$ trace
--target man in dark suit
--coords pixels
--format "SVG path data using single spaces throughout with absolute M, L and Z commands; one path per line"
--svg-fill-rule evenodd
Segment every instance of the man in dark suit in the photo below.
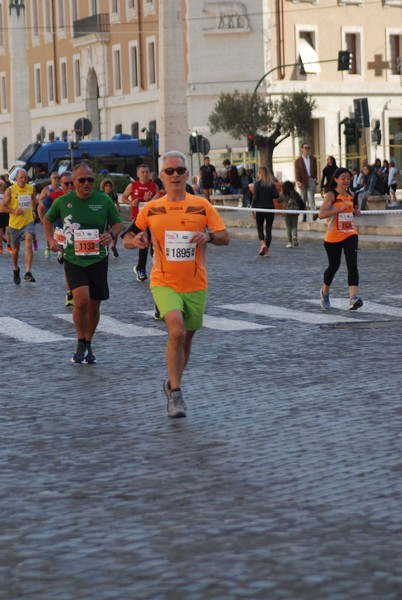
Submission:
M 307 209 L 316 210 L 315 200 L 314 198 L 316 190 L 317 178 L 317 161 L 315 157 L 310 155 L 310 146 L 306 143 L 302 143 L 302 154 L 295 162 L 295 175 L 296 185 L 301 196 L 305 204 Z M 314 220 L 318 219 L 318 215 L 313 215 Z M 306 221 L 306 215 L 303 220 Z

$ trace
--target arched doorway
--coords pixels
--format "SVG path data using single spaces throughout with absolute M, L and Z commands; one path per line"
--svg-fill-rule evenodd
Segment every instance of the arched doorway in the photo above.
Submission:
M 100 124 L 99 92 L 98 78 L 94 69 L 93 68 L 89 70 L 87 84 L 87 111 L 88 117 L 92 124 L 92 128 L 91 137 L 93 138 L 100 139 L 101 135 Z

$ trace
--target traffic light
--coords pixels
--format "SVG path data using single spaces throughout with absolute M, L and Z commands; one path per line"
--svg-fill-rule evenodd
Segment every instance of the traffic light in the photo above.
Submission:
M 345 123 L 345 126 L 344 133 L 346 137 L 346 143 L 348 146 L 356 144 L 356 126 L 355 119 L 347 119 Z
M 377 146 L 377 145 L 381 144 L 382 135 L 381 134 L 380 125 L 380 121 L 376 119 L 372 119 L 372 128 L 371 135 L 372 143 Z
M 250 133 L 247 137 L 247 146 L 248 152 L 253 153 L 255 149 L 255 143 L 254 136 L 251 134 Z
M 353 60 L 353 55 L 351 52 L 347 51 L 339 51 L 338 54 L 338 71 L 348 71 L 352 68 Z
M 189 142 L 190 154 L 198 153 L 197 152 L 197 136 L 195 135 L 190 135 L 189 138 Z

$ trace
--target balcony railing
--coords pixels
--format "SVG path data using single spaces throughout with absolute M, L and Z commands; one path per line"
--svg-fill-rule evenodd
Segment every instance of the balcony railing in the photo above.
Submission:
M 110 33 L 109 13 L 102 13 L 102 14 L 98 14 L 85 18 L 74 21 L 73 26 L 73 37 L 76 38 L 88 35 L 99 33 Z

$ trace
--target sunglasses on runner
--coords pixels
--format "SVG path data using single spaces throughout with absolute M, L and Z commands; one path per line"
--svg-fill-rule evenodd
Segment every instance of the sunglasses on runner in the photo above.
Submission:
M 63 182 L 63 185 L 68 186 L 74 186 L 74 182 L 72 181 L 66 181 L 68 182 Z
M 172 168 L 170 167 L 165 169 L 162 171 L 168 175 L 168 176 L 172 176 L 175 172 L 179 175 L 182 175 L 186 173 L 187 169 L 186 167 L 180 167 Z
M 89 183 L 93 183 L 94 181 L 94 177 L 81 177 L 76 180 L 81 184 L 83 184 L 87 182 Z

